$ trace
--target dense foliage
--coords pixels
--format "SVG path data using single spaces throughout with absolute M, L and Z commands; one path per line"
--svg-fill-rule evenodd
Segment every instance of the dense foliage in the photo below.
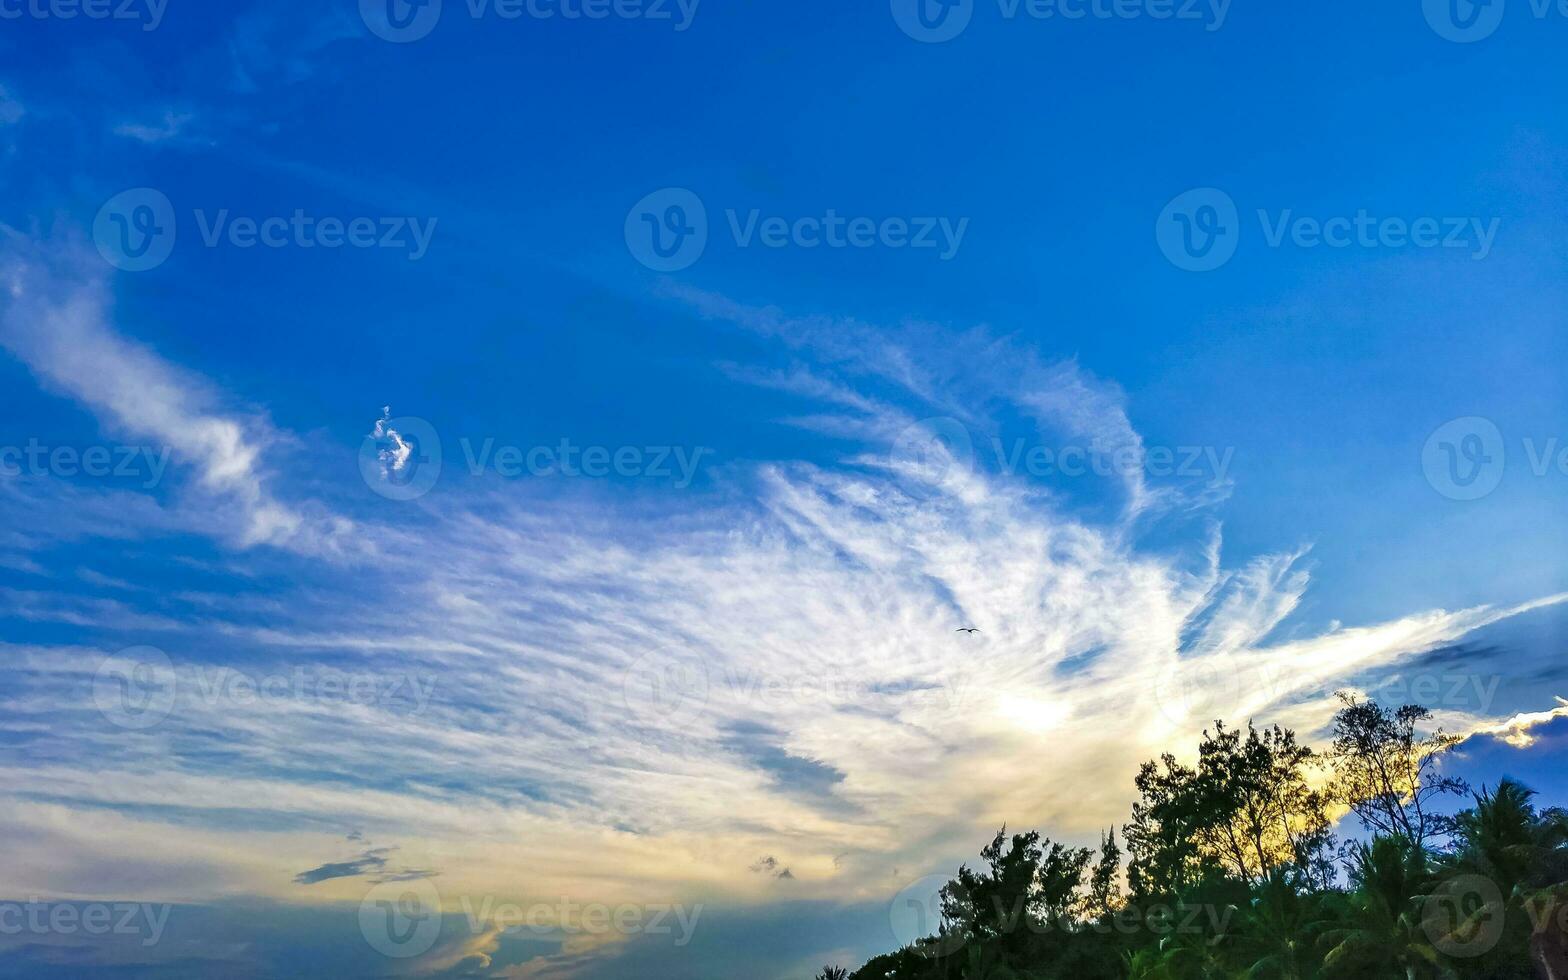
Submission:
M 1537 806 L 1532 791 L 1509 778 L 1477 791 L 1439 769 L 1441 758 L 1458 740 L 1439 732 L 1422 734 L 1430 713 L 1416 705 L 1396 709 L 1345 697 L 1326 753 L 1301 745 L 1290 730 L 1216 727 L 1204 733 L 1194 766 L 1167 755 L 1143 765 L 1136 777 L 1137 799 L 1119 846 L 1113 829 L 1102 836 L 1099 850 L 1063 846 L 1034 833 L 998 834 L 981 852 L 982 868 L 962 867 L 941 892 L 939 933 L 849 972 L 828 966 L 817 980 L 1471 980 L 1568 980 L 1568 812 Z M 1353 816 L 1363 832 L 1353 841 L 1338 841 L 1331 829 L 1339 815 Z

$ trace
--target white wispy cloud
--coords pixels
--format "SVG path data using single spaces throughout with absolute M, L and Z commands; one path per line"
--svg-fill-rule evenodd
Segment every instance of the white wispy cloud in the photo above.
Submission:
M 116 726 L 94 699 L 107 653 L 101 644 L 7 648 L 13 676 L 0 721 L 9 730 L 58 732 L 48 763 L 0 769 L 0 821 L 30 846 L 27 860 L 0 873 L 0 891 L 139 892 L 182 899 L 246 893 L 300 900 L 358 900 L 366 885 L 351 875 L 316 881 L 305 895 L 293 877 L 332 859 L 349 827 L 396 843 L 408 866 L 435 869 L 441 895 L 606 901 L 776 901 L 780 879 L 751 871 L 763 854 L 788 871 L 792 898 L 885 898 L 908 874 L 950 868 L 1002 822 L 1084 840 L 1126 815 L 1138 762 L 1194 739 L 1216 717 L 1281 721 L 1312 733 L 1328 719 L 1337 682 L 1394 665 L 1534 606 L 1414 611 L 1386 622 L 1279 638 L 1311 583 L 1304 550 L 1293 543 L 1227 570 L 1213 522 L 1182 547 L 1141 548 L 1129 524 L 1160 519 L 1169 489 L 1123 474 L 1124 505 L 1100 524 L 1019 480 L 976 466 L 953 479 L 898 464 L 891 444 L 905 423 L 939 411 L 982 432 L 998 405 L 1031 409 L 1043 424 L 1129 451 L 1142 446 L 1116 387 L 987 334 L 965 333 L 941 343 L 975 374 L 899 346 L 906 332 L 750 310 L 717 297 L 686 295 L 701 310 L 778 338 L 800 365 L 730 372 L 800 396 L 820 425 L 858 443 L 840 463 L 768 461 L 711 495 L 688 490 L 655 510 L 487 488 L 437 490 L 421 501 L 417 539 L 362 517 L 353 532 L 377 550 L 377 562 L 300 586 L 272 585 L 265 610 L 206 603 L 170 641 L 169 712 L 146 731 Z M 254 418 L 221 412 L 219 394 L 109 329 L 103 286 L 8 268 L 0 340 L 50 385 L 115 424 L 174 443 L 210 492 L 233 500 L 242 519 L 234 543 L 295 545 L 321 532 L 275 495 L 267 451 L 282 437 Z M 0 596 L 40 618 L 134 612 L 134 592 L 96 607 L 14 592 Z M 392 470 L 406 461 L 386 410 L 373 431 Z M 493 935 L 434 952 L 432 964 L 488 955 Z M 241 687 L 202 651 L 244 652 Z M 320 686 L 334 672 L 362 679 L 358 697 Z M 226 750 L 222 767 L 175 761 L 200 758 L 218 737 Z M 123 624 L 126 639 L 156 634 L 164 619 Z
M 113 134 L 148 144 L 163 143 L 180 137 L 194 117 L 192 113 L 169 109 L 164 111 L 160 119 L 151 123 L 131 121 L 122 122 L 114 127 Z
M 106 276 L 79 247 L 40 247 L 12 232 L 0 258 L 0 346 L 25 363 L 46 388 L 76 400 L 117 432 L 158 441 L 170 448 L 178 461 L 195 468 L 198 486 L 207 494 L 204 510 L 232 523 L 232 533 L 240 545 L 274 544 L 314 551 L 341 551 L 352 527 L 341 518 L 307 514 L 277 499 L 270 491 L 262 458 L 279 436 L 260 415 L 245 416 L 224 411 L 220 394 L 202 378 L 169 364 L 147 348 L 125 338 L 110 324 L 111 302 Z
M 778 340 L 795 351 L 807 351 L 825 368 L 891 385 L 923 410 L 913 414 L 859 399 L 861 420 L 879 421 L 894 432 L 928 416 L 950 416 L 985 433 L 995 410 L 1005 405 L 1035 420 L 1042 434 L 1067 435 L 1084 441 L 1086 447 L 1107 457 L 1125 456 L 1132 464 L 1118 467 L 1115 475 L 1124 483 L 1126 515 L 1131 518 L 1170 500 L 1175 489 L 1152 490 L 1145 477 L 1145 446 L 1126 413 L 1125 398 L 1117 386 L 1092 376 L 1073 361 L 1052 361 L 1013 339 L 982 328 L 955 331 L 917 321 L 901 324 L 896 333 L 850 318 L 792 316 L 777 308 L 751 306 L 682 284 L 667 283 L 663 291 L 704 316 L 721 320 Z M 785 381 L 798 390 L 827 383 L 799 373 Z

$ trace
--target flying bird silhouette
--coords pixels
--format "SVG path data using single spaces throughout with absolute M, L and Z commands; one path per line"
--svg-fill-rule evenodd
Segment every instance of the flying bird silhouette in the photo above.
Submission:
M 959 632 L 964 632 L 970 634 L 979 633 L 981 630 L 977 628 L 959 628 L 954 631 Z

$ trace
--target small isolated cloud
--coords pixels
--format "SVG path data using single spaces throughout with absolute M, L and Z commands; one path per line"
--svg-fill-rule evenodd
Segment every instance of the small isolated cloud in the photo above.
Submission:
M 433 877 L 435 872 L 423 868 L 390 867 L 388 855 L 395 851 L 396 847 L 379 847 L 366 850 L 357 857 L 345 861 L 329 862 L 297 874 L 293 879 L 296 884 L 309 885 L 332 879 L 363 876 L 369 876 L 371 881 L 378 884 L 395 881 L 410 881 Z
M 348 861 L 327 863 L 298 874 L 293 879 L 297 884 L 308 885 L 331 879 L 358 876 L 384 869 L 387 863 L 385 856 L 387 849 L 375 849 L 364 853 L 359 857 Z
M 391 416 L 390 406 L 384 406 L 381 418 L 376 421 L 370 436 L 377 442 L 378 448 L 377 456 L 382 466 L 382 477 L 389 480 L 394 474 L 400 474 L 406 467 L 412 455 L 413 449 L 412 445 L 390 426 Z
M 177 112 L 171 109 L 165 111 L 161 119 L 155 123 L 125 122 L 113 128 L 113 134 L 148 144 L 160 143 L 175 139 L 180 136 L 194 116 L 187 112 Z
M 1464 779 L 1477 788 L 1493 785 L 1505 775 L 1541 793 L 1545 800 L 1557 805 L 1568 793 L 1568 779 L 1561 761 L 1568 753 L 1568 706 L 1559 697 L 1560 707 L 1546 711 L 1520 714 L 1494 725 L 1483 726 L 1465 736 L 1463 741 L 1442 763 L 1445 772 Z M 1469 800 L 1462 800 L 1459 805 L 1468 805 Z
M 762 874 L 780 880 L 793 880 L 794 876 L 788 867 L 783 867 L 776 858 L 770 855 L 762 858 L 749 867 L 753 873 Z
M 1538 737 L 1535 730 L 1560 718 L 1568 718 L 1568 699 L 1556 697 L 1559 706 L 1545 711 L 1519 713 L 1503 721 L 1477 728 L 1468 734 L 1465 739 L 1487 736 L 1497 739 L 1517 749 L 1526 749 L 1534 745 Z

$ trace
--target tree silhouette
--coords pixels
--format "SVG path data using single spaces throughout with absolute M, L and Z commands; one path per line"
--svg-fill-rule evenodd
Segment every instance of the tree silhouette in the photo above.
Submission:
M 1090 875 L 1088 883 L 1087 912 L 1091 917 L 1104 918 L 1111 916 L 1122 904 L 1118 879 L 1120 872 L 1122 853 L 1116 842 L 1115 829 L 1111 828 L 1101 838 L 1100 856 Z
M 1134 779 L 1137 798 L 1119 844 L 1114 828 L 1101 834 L 1098 851 L 1052 841 L 1035 832 L 996 835 L 981 851 L 981 867 L 963 866 L 941 892 L 943 919 L 939 935 L 869 961 L 848 980 L 1555 980 L 1568 980 L 1568 813 L 1536 808 L 1532 791 L 1509 779 L 1473 795 L 1473 805 L 1449 818 L 1434 805 L 1464 785 L 1441 770 L 1442 757 L 1457 743 L 1450 736 L 1421 730 L 1430 713 L 1416 705 L 1391 710 L 1346 696 L 1333 724 L 1333 748 L 1321 755 L 1282 727 L 1231 728 L 1220 721 L 1203 733 L 1190 764 L 1170 752 L 1141 766 Z M 1354 814 L 1371 838 L 1344 844 L 1345 873 L 1332 866 L 1331 816 Z M 842 980 L 843 974 L 827 967 L 817 980 Z
M 1179 892 L 1217 869 L 1248 883 L 1261 883 L 1278 872 L 1306 884 L 1322 878 L 1329 832 L 1325 795 L 1310 786 L 1309 775 L 1317 757 L 1311 749 L 1298 744 L 1293 733 L 1277 727 L 1258 730 L 1249 724 L 1246 735 L 1217 722 L 1213 732 L 1204 731 L 1197 768 L 1182 766 L 1170 754 L 1162 757 L 1163 768 L 1146 762 L 1135 781 L 1141 796 L 1125 833 L 1133 856 L 1133 890 L 1142 896 Z
M 1383 835 L 1402 835 L 1422 846 L 1448 829 L 1448 820 L 1431 811 L 1431 804 L 1442 795 L 1463 793 L 1467 787 L 1461 778 L 1439 774 L 1437 767 L 1440 758 L 1459 741 L 1439 729 L 1423 736 L 1418 727 L 1430 719 L 1430 710 L 1410 704 L 1391 711 L 1373 701 L 1363 701 L 1343 692 L 1339 697 L 1344 706 L 1335 717 L 1333 747 L 1330 754 L 1336 800 L 1350 808 L 1368 829 Z
M 1370 844 L 1357 844 L 1351 878 L 1354 890 L 1343 907 L 1342 925 L 1327 932 L 1324 939 L 1330 947 L 1323 963 L 1330 968 L 1382 971 L 1390 976 L 1403 975 L 1410 980 L 1431 975 L 1439 958 L 1421 919 L 1422 901 L 1431 882 L 1423 849 L 1402 835 L 1378 837 Z

